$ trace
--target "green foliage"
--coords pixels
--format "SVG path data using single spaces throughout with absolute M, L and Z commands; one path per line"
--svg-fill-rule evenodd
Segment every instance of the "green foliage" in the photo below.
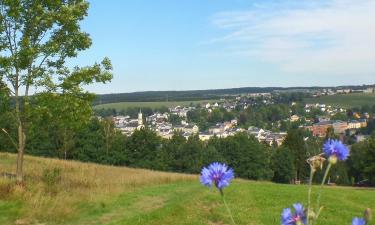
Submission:
M 159 158 L 161 147 L 161 138 L 154 132 L 150 130 L 146 129 L 142 129 L 134 132 L 132 136 L 130 136 L 127 140 L 125 144 L 124 154 L 127 156 L 126 160 L 126 164 L 133 167 L 155 169 L 157 162 Z
M 266 180 L 272 178 L 272 171 L 270 168 L 270 150 L 264 145 L 258 142 L 254 137 L 250 137 L 244 133 L 240 133 L 233 136 L 225 138 L 219 139 L 214 139 L 209 142 L 209 146 L 211 143 L 222 155 L 226 163 L 233 167 L 236 173 L 236 176 L 244 178 L 252 179 L 257 180 Z
M 335 115 L 331 117 L 331 120 L 336 120 L 347 121 L 349 119 L 346 113 L 336 113 Z
M 375 170 L 375 133 L 367 140 L 353 145 L 351 149 L 351 154 L 347 162 L 350 169 L 349 172 L 352 177 L 354 177 L 356 182 L 367 179 L 371 185 L 375 185 L 375 176 L 374 178 Z
M 296 171 L 295 178 L 296 179 L 298 180 L 305 179 L 309 176 L 308 167 L 306 161 L 308 155 L 307 152 L 307 147 L 306 143 L 304 139 L 304 133 L 302 130 L 298 129 L 292 129 L 288 131 L 288 134 L 283 144 L 283 146 L 287 147 L 292 152 L 294 160 L 293 165 Z
M 61 140 L 65 157 L 74 144 L 68 141 L 75 135 L 73 129 L 77 124 L 77 120 L 70 120 L 74 115 L 69 113 L 82 109 L 87 110 L 86 104 L 91 104 L 93 98 L 82 87 L 86 85 L 97 82 L 106 83 L 112 79 L 112 66 L 109 59 L 105 58 L 99 63 L 95 63 L 91 66 L 70 68 L 67 64 L 68 60 L 76 57 L 78 53 L 89 48 L 92 43 L 89 35 L 81 30 L 80 25 L 87 14 L 89 3 L 84 0 L 58 1 L 52 0 L 35 1 L 22 0 L 5 0 L 0 2 L 0 50 L 2 54 L 0 58 L 0 96 L 6 89 L 14 101 L 13 110 L 8 110 L 14 114 L 18 129 L 18 138 L 17 182 L 23 182 L 23 156 L 29 133 L 29 124 L 35 119 L 32 115 L 34 109 L 39 110 L 39 106 L 46 114 L 48 110 L 53 115 L 60 114 L 63 116 L 54 122 L 59 123 L 58 128 L 64 130 L 57 133 L 62 135 Z M 42 90 L 42 95 L 35 98 L 43 98 L 43 100 L 29 98 L 30 89 Z M 61 95 L 55 99 L 54 94 Z M 49 96 L 48 100 L 43 93 Z M 67 113 L 67 117 L 62 113 Z M 74 107 L 76 110 L 71 111 Z
M 331 170 L 330 175 L 330 182 L 340 185 L 352 185 L 352 183 L 351 183 L 348 175 L 348 171 L 346 163 L 342 162 L 338 162 Z
M 366 134 L 369 135 L 373 133 L 374 131 L 375 133 L 375 119 L 369 119 L 367 122 L 367 127 L 363 128 L 362 127 L 360 131 L 362 134 Z
M 174 114 L 170 114 L 168 120 L 171 124 L 175 126 L 176 125 L 181 125 L 181 121 L 182 121 L 181 117 L 178 117 L 180 116 Z
M 277 148 L 272 156 L 271 165 L 272 170 L 274 171 L 274 175 L 273 176 L 272 181 L 279 183 L 291 183 L 295 175 L 294 160 L 292 152 L 287 148 L 283 147 L 279 147 L 281 148 Z

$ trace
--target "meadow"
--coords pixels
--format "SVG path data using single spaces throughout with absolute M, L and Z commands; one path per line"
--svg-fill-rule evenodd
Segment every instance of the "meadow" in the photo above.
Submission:
M 323 96 L 315 98 L 309 98 L 305 99 L 305 102 L 310 104 L 314 103 L 318 103 L 331 105 L 333 106 L 347 108 L 360 107 L 364 105 L 368 105 L 371 106 L 375 105 L 375 94 L 357 93 L 352 93 L 350 94 L 343 94 L 327 96 Z
M 200 185 L 198 176 L 173 173 L 168 173 L 122 167 L 114 167 L 95 164 L 25 156 L 26 186 L 16 186 L 10 178 L 0 178 L 0 224 L 93 224 L 130 224 L 156 224 L 216 225 L 230 224 L 230 219 L 217 191 Z M 296 202 L 306 203 L 306 185 L 285 185 L 236 179 L 225 191 L 227 202 L 233 213 L 234 218 L 238 225 L 243 224 L 261 225 L 280 224 L 280 216 L 282 209 Z M 341 225 L 350 224 L 352 216 L 361 216 L 363 211 L 367 206 L 375 210 L 375 190 L 344 187 L 326 187 L 322 200 L 325 207 L 319 224 L 330 225 Z M 14 173 L 15 154 L 0 153 L 0 173 L 8 172 Z M 315 193 L 318 187 L 314 187 Z

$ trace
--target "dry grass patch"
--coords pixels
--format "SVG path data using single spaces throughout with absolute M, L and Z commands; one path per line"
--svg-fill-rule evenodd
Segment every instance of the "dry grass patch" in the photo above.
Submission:
M 92 203 L 105 204 L 106 200 L 121 194 L 134 191 L 144 186 L 153 185 L 166 184 L 175 182 L 196 180 L 197 176 L 172 173 L 159 172 L 147 170 L 108 166 L 55 159 L 41 158 L 26 156 L 24 167 L 26 182 L 25 188 L 14 185 L 14 183 L 8 179 L 0 179 L 0 199 L 12 198 L 21 200 L 24 204 L 21 210 L 21 216 L 20 221 L 44 221 L 55 217 L 58 223 L 61 218 L 71 218 L 79 215 L 79 205 L 83 203 Z M 8 162 L 16 159 L 14 154 L 0 153 L 0 172 L 15 173 L 15 165 Z M 152 205 L 162 204 L 162 200 Z M 2 159 L 6 159 L 7 163 L 2 163 Z

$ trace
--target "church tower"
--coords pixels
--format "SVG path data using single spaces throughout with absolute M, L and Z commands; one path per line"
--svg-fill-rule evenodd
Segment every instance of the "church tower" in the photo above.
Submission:
M 141 108 L 138 114 L 138 129 L 144 128 L 143 121 L 143 115 L 141 111 Z

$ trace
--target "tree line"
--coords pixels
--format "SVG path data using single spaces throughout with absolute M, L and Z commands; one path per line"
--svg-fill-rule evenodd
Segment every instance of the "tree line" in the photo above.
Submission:
M 125 136 L 115 128 L 113 122 L 109 119 L 99 119 L 93 117 L 84 123 L 68 125 L 63 117 L 54 122 L 41 113 L 38 118 L 29 129 L 26 152 L 32 155 L 90 162 L 119 166 L 123 166 L 184 173 L 199 173 L 202 167 L 216 161 L 223 162 L 234 168 L 237 177 L 255 180 L 268 180 L 281 183 L 292 183 L 296 181 L 306 182 L 309 175 L 309 169 L 306 159 L 321 152 L 321 146 L 324 140 L 314 137 L 307 131 L 300 129 L 290 129 L 282 146 L 273 146 L 260 142 L 254 137 L 244 132 L 225 138 L 214 137 L 207 141 L 201 141 L 198 135 L 192 135 L 187 139 L 177 132 L 169 139 L 164 139 L 158 136 L 154 131 L 147 129 L 136 130 L 131 136 Z M 375 134 L 366 141 L 352 145 L 352 152 L 348 161 L 341 163 L 334 169 L 330 178 L 330 182 L 342 185 L 351 185 L 362 180 L 369 180 L 370 184 L 375 185 L 375 181 L 372 175 L 375 171 L 372 165 L 375 159 Z M 3 150 L 14 152 L 15 148 L 9 139 L 2 135 L 0 141 Z M 5 119 L 0 121 L 0 126 L 11 128 L 10 120 Z M 318 174 L 316 178 L 318 181 L 322 174 Z

